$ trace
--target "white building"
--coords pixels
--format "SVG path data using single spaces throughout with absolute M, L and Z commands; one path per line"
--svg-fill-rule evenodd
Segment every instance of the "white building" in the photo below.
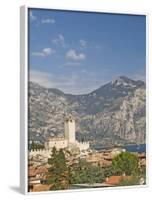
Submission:
M 48 139 L 45 143 L 45 149 L 53 149 L 51 148 L 56 147 L 58 149 L 64 148 L 68 148 L 70 149 L 76 147 L 80 149 L 80 151 L 85 150 L 87 150 L 89 147 L 89 142 L 78 142 L 75 138 L 75 120 L 73 116 L 71 115 L 67 116 L 66 115 L 64 122 L 64 137 L 53 137 L 48 138 Z
M 68 115 L 70 116 L 65 117 L 64 124 L 64 132 L 65 138 L 68 142 L 69 143 L 75 143 L 76 139 L 75 141 L 75 119 L 71 116 L 73 115 Z
M 50 155 L 50 153 L 53 147 L 56 147 L 57 150 L 67 148 L 70 150 L 75 148 L 79 148 L 80 151 L 84 151 L 88 149 L 89 149 L 89 142 L 78 142 L 75 138 L 75 120 L 73 116 L 71 115 L 67 116 L 66 115 L 64 122 L 64 137 L 52 137 L 48 138 L 46 142 L 45 143 L 45 150 L 38 150 L 30 151 L 29 155 L 32 156 L 34 156 L 38 154 L 41 155 L 42 153 L 44 156 L 46 151 L 46 154 Z

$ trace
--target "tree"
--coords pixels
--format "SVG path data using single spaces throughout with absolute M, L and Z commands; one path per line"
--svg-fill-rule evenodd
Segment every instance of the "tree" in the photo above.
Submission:
M 48 159 L 48 164 L 53 165 L 55 164 L 57 157 L 57 151 L 56 147 L 53 147 L 52 151 L 51 158 Z
M 135 185 L 139 185 L 140 181 L 140 177 L 136 176 L 133 176 L 132 179 L 128 180 L 129 179 L 124 179 L 120 180 L 119 184 L 116 185 L 118 186 L 128 186 Z
M 76 184 L 87 183 L 92 184 L 100 182 L 102 182 L 104 179 L 103 169 L 99 166 L 94 166 L 91 164 L 87 162 L 85 161 L 87 160 L 81 159 L 80 159 L 77 165 L 77 166 L 74 167 L 73 173 L 71 178 L 71 182 L 72 184 Z
M 104 177 L 106 178 L 112 176 L 114 174 L 114 170 L 112 165 L 108 166 L 107 165 L 104 169 Z
M 139 174 L 138 160 L 138 156 L 132 153 L 126 152 L 122 152 L 122 153 L 115 157 L 114 158 L 112 161 L 112 166 L 113 170 L 116 175 L 122 175 L 124 173 L 127 175 L 135 175 Z
M 36 150 L 34 149 L 38 150 L 36 149 L 40 150 L 38 149 L 44 149 L 44 145 L 42 144 L 38 144 L 33 141 L 32 142 L 29 146 L 29 150 Z
M 48 159 L 48 164 L 50 164 L 51 165 L 49 169 L 48 179 L 47 183 L 52 185 L 51 189 L 58 190 L 63 189 L 67 189 L 69 185 L 68 170 L 68 168 L 66 162 L 65 156 L 63 151 L 61 148 L 58 152 L 55 147 L 52 149 L 52 153 L 51 158 Z

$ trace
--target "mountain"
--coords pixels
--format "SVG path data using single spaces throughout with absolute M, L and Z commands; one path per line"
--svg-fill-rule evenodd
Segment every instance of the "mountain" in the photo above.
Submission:
M 50 89 L 41 86 L 35 83 L 29 81 L 29 140 L 34 140 L 44 142 L 47 136 L 63 135 L 64 131 L 63 118 L 68 113 L 72 113 L 76 120 L 76 136 L 78 140 L 89 140 L 92 146 L 102 145 L 103 146 L 108 146 L 116 144 L 141 143 L 145 143 L 146 131 L 146 118 L 145 107 L 146 103 L 145 90 L 145 83 L 141 81 L 135 81 L 123 76 L 121 76 L 116 79 L 104 85 L 90 93 L 89 94 L 79 95 L 66 94 L 56 88 Z

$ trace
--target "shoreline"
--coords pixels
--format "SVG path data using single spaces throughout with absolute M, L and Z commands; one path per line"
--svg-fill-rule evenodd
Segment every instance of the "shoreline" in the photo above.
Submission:
M 133 144 L 119 145 L 115 145 L 107 147 L 97 147 L 93 149 L 99 151 L 114 149 L 115 148 L 121 148 L 126 149 L 126 150 L 131 152 L 130 150 L 134 150 L 132 152 L 142 152 L 146 152 L 146 143 L 142 143 L 140 144 Z

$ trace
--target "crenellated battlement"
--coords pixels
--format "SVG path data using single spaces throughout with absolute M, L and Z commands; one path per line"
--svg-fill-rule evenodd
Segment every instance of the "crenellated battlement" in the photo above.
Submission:
M 70 116 L 65 117 L 64 122 L 64 131 L 65 137 L 51 137 L 47 138 L 47 139 L 44 145 L 46 149 L 34 150 L 29 151 L 29 156 L 33 156 L 40 155 L 46 157 L 50 157 L 52 150 L 53 147 L 56 147 L 57 150 L 66 148 L 71 149 L 71 147 L 77 147 L 82 151 L 88 150 L 90 146 L 89 142 L 78 142 L 75 138 L 75 120 L 73 116 L 72 115 L 68 115 Z
M 30 156 L 34 156 L 38 155 L 50 157 L 51 153 L 52 153 L 51 149 L 47 150 L 48 149 L 42 149 L 36 150 L 37 149 L 33 150 L 30 150 L 28 154 Z
M 90 146 L 89 142 L 77 142 L 77 146 L 79 147 L 80 151 L 86 150 L 90 148 Z

